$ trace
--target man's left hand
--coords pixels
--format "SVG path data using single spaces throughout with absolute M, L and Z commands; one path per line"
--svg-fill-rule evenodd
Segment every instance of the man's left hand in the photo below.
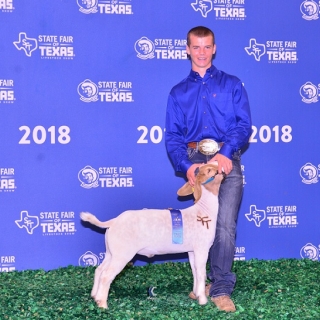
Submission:
M 218 172 L 220 175 L 223 171 L 227 176 L 230 173 L 233 167 L 232 162 L 230 159 L 225 156 L 221 154 L 217 153 L 209 162 L 210 163 L 214 161 L 217 161 L 218 163 Z

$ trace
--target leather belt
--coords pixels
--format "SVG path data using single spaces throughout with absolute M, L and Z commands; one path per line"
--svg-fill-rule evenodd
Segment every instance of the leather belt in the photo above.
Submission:
M 206 155 L 213 155 L 218 152 L 221 148 L 223 144 L 223 142 L 221 142 L 219 143 L 214 140 L 210 139 L 204 139 L 199 142 L 189 142 L 187 145 L 188 147 L 199 150 L 202 153 Z

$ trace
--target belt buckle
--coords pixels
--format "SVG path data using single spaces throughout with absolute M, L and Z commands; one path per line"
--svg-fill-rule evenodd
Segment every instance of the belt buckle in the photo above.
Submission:
M 203 154 L 208 155 L 212 155 L 218 152 L 220 148 L 219 147 L 218 143 L 214 140 L 210 139 L 204 139 L 200 141 L 198 145 L 198 150 Z

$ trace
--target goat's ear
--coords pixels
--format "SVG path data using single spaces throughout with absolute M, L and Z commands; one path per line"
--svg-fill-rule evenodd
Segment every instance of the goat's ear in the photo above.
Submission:
M 189 183 L 188 181 L 187 183 L 178 190 L 177 193 L 180 196 L 186 196 L 194 193 L 193 189 Z

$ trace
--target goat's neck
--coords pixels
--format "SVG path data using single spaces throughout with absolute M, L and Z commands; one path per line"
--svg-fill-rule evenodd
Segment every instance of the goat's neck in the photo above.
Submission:
M 204 215 L 208 215 L 209 216 L 214 214 L 214 209 L 216 206 L 216 199 L 217 195 L 214 194 L 210 191 L 204 188 L 203 187 L 201 197 L 194 206 L 198 208 Z

